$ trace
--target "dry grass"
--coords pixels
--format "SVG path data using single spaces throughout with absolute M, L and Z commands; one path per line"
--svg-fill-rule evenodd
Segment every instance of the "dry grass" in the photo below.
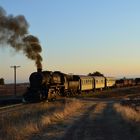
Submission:
M 101 103 L 97 104 L 97 106 L 95 108 L 94 113 L 102 113 L 105 108 L 106 108 L 107 104 L 105 103 Z
M 118 118 L 119 116 L 123 118 L 124 122 L 122 123 L 126 123 L 124 124 L 128 125 L 128 127 L 133 135 L 138 139 L 140 139 L 140 112 L 137 112 L 133 109 L 127 106 L 128 107 L 124 106 L 123 106 L 119 104 L 114 104 L 114 108 L 119 115 Z
M 90 114 L 90 119 L 95 120 L 95 121 L 101 119 L 102 118 L 104 113 L 103 113 L 107 105 L 108 104 L 102 102 L 97 104 L 96 105 L 93 111 L 92 112 L 91 116 Z
M 5 96 L 14 95 L 14 89 L 15 91 L 14 86 L 14 84 L 6 84 L 4 85 L 0 85 L 0 96 Z M 21 84 L 17 84 L 16 88 L 17 94 L 17 96 L 21 96 L 27 91 L 27 87 L 30 85 L 28 83 L 25 83 Z
M 41 125 L 44 126 L 47 124 L 52 124 L 50 123 L 54 122 L 58 120 L 61 120 L 66 117 L 71 115 L 78 109 L 82 107 L 82 103 L 80 101 L 76 100 L 72 100 L 72 103 L 66 103 L 64 107 L 63 111 L 59 111 L 59 110 L 48 116 L 43 116 L 41 120 Z
M 80 101 L 76 100 L 69 100 L 69 101 L 57 103 L 48 103 L 36 105 L 29 107 L 28 107 L 23 110 L 17 111 L 10 114 L 8 114 L 5 116 L 1 116 L 0 121 L 0 140 L 22 140 L 29 139 L 32 135 L 40 133 L 43 130 L 49 125 L 53 124 L 55 122 L 60 121 L 67 117 L 68 116 L 72 115 L 76 110 L 81 108 L 83 104 Z
M 120 114 L 121 114 L 121 116 L 125 119 L 137 122 L 140 122 L 140 112 L 135 111 L 134 109 L 128 106 L 123 106 L 119 104 L 114 104 L 114 107 L 116 111 Z

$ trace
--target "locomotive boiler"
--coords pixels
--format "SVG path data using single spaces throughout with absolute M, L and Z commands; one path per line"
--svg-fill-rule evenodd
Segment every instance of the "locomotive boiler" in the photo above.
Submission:
M 64 74 L 58 71 L 53 72 L 49 71 L 43 71 L 40 69 L 38 69 L 37 72 L 33 72 L 30 76 L 29 78 L 30 86 L 27 90 L 27 91 L 23 96 L 23 102 L 35 102 L 49 99 L 54 100 L 56 97 L 56 95 L 64 95 L 65 84 L 64 84 L 66 79 Z

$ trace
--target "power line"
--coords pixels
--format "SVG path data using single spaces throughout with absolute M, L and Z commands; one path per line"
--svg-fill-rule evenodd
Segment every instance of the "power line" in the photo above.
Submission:
M 20 67 L 21 66 L 17 66 L 15 65 L 10 67 L 14 69 L 14 93 L 16 97 L 16 69 Z

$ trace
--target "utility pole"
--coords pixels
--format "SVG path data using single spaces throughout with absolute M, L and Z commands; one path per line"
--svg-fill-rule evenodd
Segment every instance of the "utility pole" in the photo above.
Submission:
M 20 67 L 20 66 L 13 65 L 15 66 L 11 66 L 11 68 L 14 68 L 14 93 L 16 97 L 16 69 Z

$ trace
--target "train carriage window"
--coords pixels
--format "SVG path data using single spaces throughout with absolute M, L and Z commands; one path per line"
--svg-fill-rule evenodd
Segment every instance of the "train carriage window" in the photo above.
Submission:
M 83 80 L 83 84 L 85 84 L 85 80 Z
M 91 84 L 91 80 L 89 80 L 89 84 Z

